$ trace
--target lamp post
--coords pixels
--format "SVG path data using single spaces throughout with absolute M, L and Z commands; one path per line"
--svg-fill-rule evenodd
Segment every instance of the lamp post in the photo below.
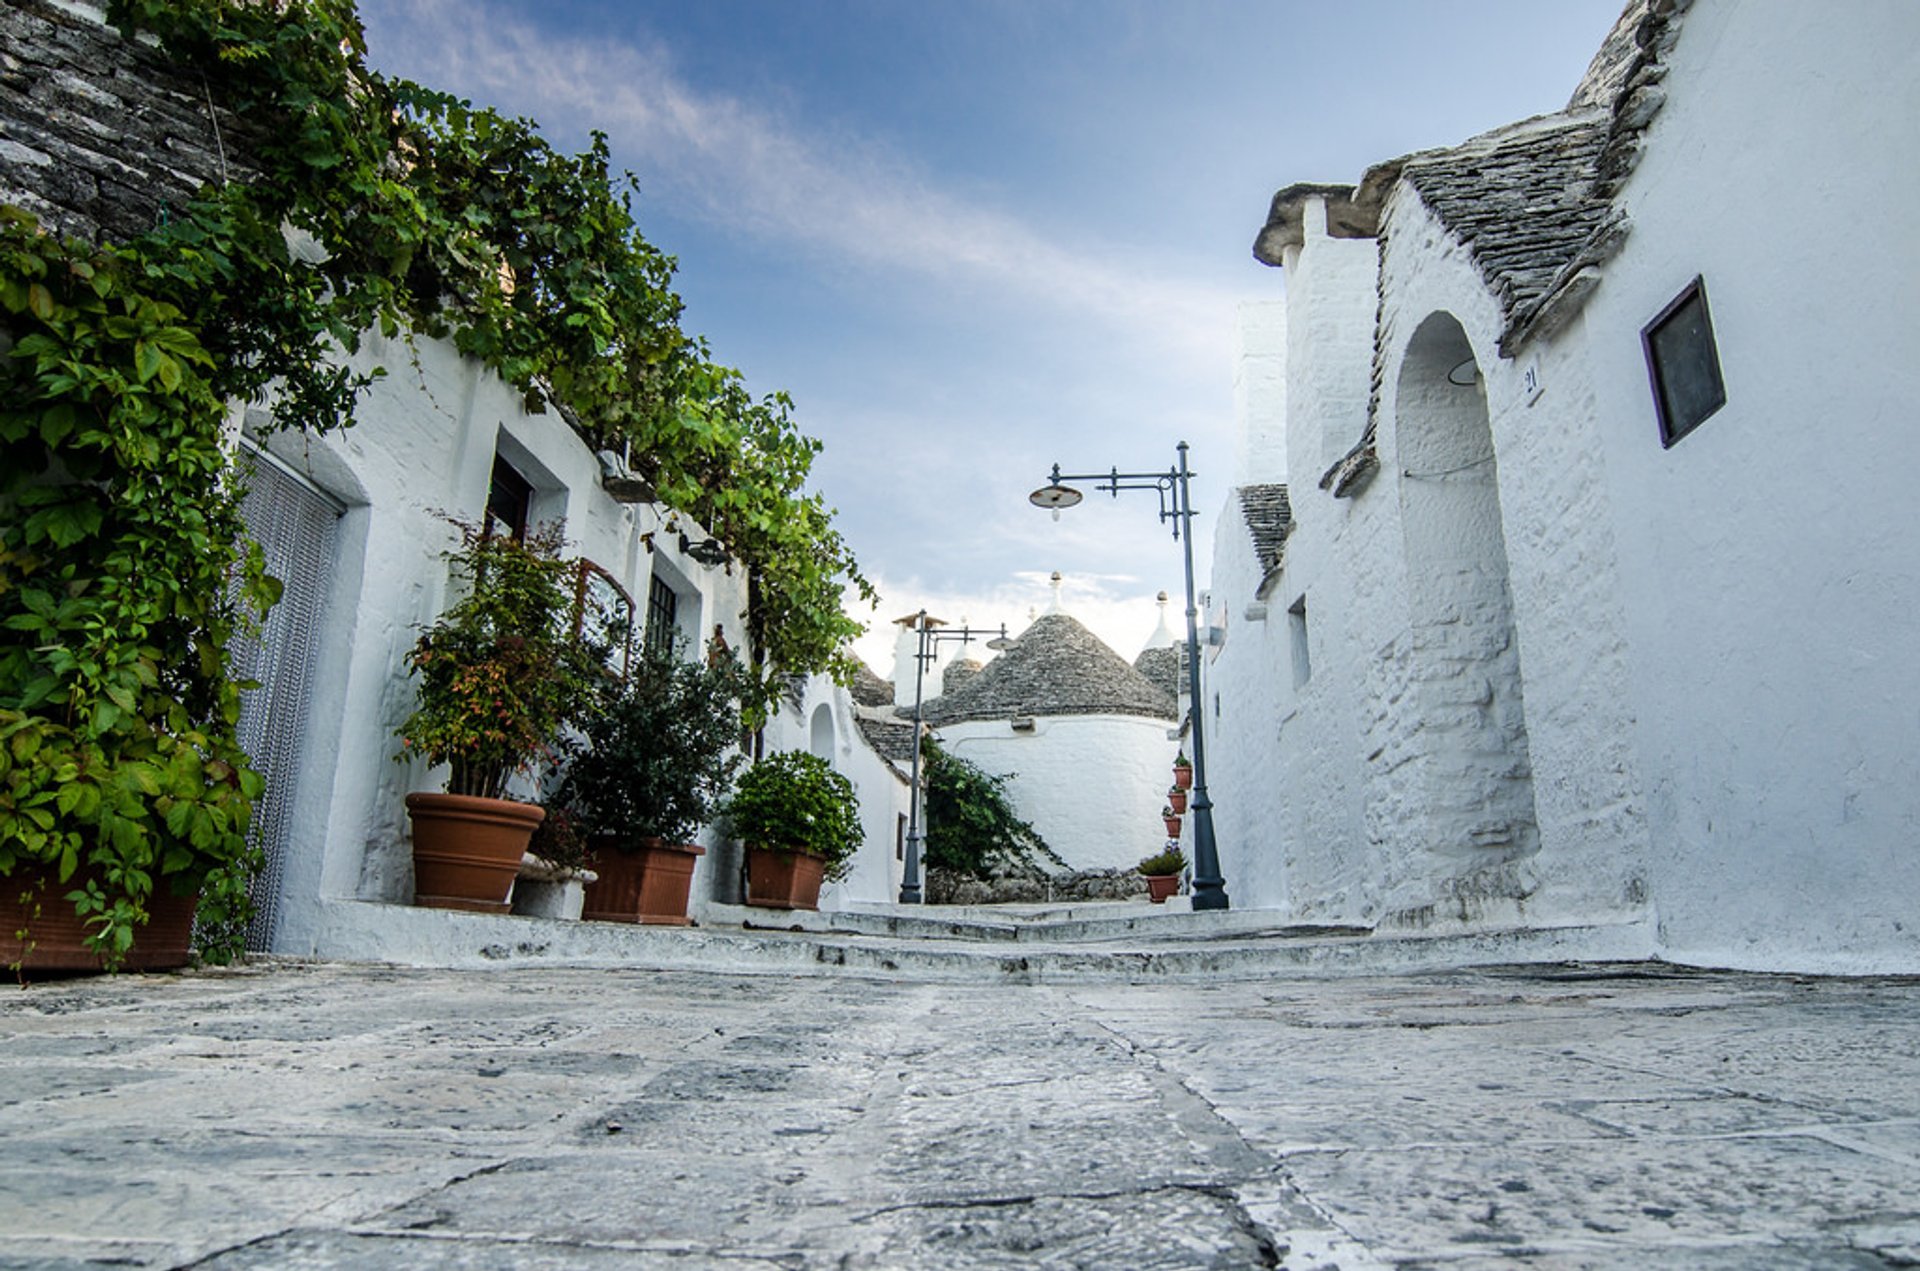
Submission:
M 926 609 L 921 609 L 913 618 L 916 635 L 913 746 L 911 765 L 910 817 L 905 847 L 905 859 L 899 904 L 921 904 L 923 900 L 920 872 L 924 836 L 920 824 L 921 802 L 920 763 L 923 703 L 923 680 L 926 667 L 936 658 L 939 642 L 946 641 L 969 641 L 992 634 L 965 626 L 955 629 L 937 629 L 931 626 Z M 1004 623 L 996 635 L 986 641 L 987 648 L 999 651 L 1009 646 Z
M 1192 907 L 1196 910 L 1224 910 L 1230 906 L 1220 868 L 1206 774 L 1191 525 L 1194 514 L 1191 505 L 1187 442 L 1177 445 L 1178 465 L 1160 473 L 1124 473 L 1115 468 L 1106 473 L 1063 474 L 1058 464 L 1053 465 L 1048 484 L 1030 494 L 1030 502 L 1055 514 L 1080 503 L 1084 495 L 1067 482 L 1091 481 L 1095 490 L 1110 493 L 1116 500 L 1121 490 L 1153 490 L 1159 495 L 1159 520 L 1173 522 L 1173 537 L 1183 543 L 1186 593 L 1187 640 L 1186 647 L 1194 771 L 1194 866 Z

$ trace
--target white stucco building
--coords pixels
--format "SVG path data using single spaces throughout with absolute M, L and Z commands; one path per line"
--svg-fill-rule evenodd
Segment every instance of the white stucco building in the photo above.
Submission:
M 1235 904 L 1277 907 L 1300 919 L 1397 929 L 1599 924 L 1642 928 L 1648 952 L 1706 964 L 1839 970 L 1920 970 L 1920 636 L 1920 526 L 1907 485 L 1920 460 L 1912 403 L 1920 398 L 1920 318 L 1908 222 L 1920 200 L 1920 9 L 1898 0 L 1826 8 L 1723 0 L 1635 0 L 1564 110 L 1370 168 L 1356 185 L 1290 185 L 1275 197 L 1255 255 L 1284 272 L 1285 306 L 1249 315 L 1239 383 L 1242 471 L 1214 544 L 1213 602 L 1232 617 L 1204 689 L 1223 866 Z
M 636 650 L 643 639 L 676 639 L 696 657 L 717 631 L 734 650 L 744 650 L 745 572 L 707 544 L 699 526 L 652 503 L 615 501 L 603 484 L 604 467 L 555 408 L 531 414 L 518 392 L 444 341 L 390 342 L 368 334 L 356 362 L 409 368 L 378 380 L 361 401 L 354 426 L 322 437 L 270 431 L 270 414 L 249 412 L 247 449 L 255 469 L 247 518 L 286 589 L 247 665 L 265 687 L 243 699 L 242 739 L 267 768 L 271 787 L 260 828 L 270 867 L 255 895 L 263 909 L 252 943 L 273 951 L 351 953 L 329 930 L 329 908 L 337 902 L 411 903 L 411 850 L 404 795 L 441 786 L 422 762 L 396 763 L 395 731 L 415 701 L 403 657 L 449 600 L 450 577 L 442 553 L 457 541 L 442 513 L 476 524 L 487 516 L 510 525 L 564 522 L 568 552 L 592 563 L 585 586 L 628 616 Z M 728 896 L 727 854 L 711 852 L 700 861 L 693 890 L 697 900 Z M 354 927 L 371 921 L 356 908 Z
M 1175 755 L 1175 698 L 1124 660 L 1082 624 L 1057 608 L 1039 617 L 1002 652 L 975 671 L 959 660 L 944 669 L 940 695 L 926 699 L 922 714 L 949 752 L 995 775 L 1008 776 L 1008 798 L 1069 867 L 1076 870 L 1125 870 L 1165 847 L 1165 833 L 1160 817 Z M 911 718 L 911 686 L 905 716 Z
M 674 641 L 691 657 L 702 657 L 714 636 L 745 655 L 746 572 L 697 524 L 654 503 L 616 458 L 595 456 L 554 403 L 535 403 L 446 340 L 364 334 L 353 370 L 386 369 L 359 399 L 354 426 L 316 437 L 276 430 L 270 405 L 234 411 L 235 460 L 250 470 L 246 520 L 286 590 L 258 637 L 235 650 L 237 675 L 262 685 L 243 694 L 240 737 L 269 782 L 254 828 L 268 865 L 253 891 L 260 910 L 246 941 L 251 949 L 339 957 L 417 956 L 469 917 L 412 910 L 412 857 L 405 794 L 442 785 L 421 761 L 398 763 L 396 730 L 416 701 L 404 657 L 451 598 L 446 552 L 458 541 L 449 517 L 506 531 L 560 521 L 568 555 L 586 559 L 580 593 L 633 644 Z M 131 237 L 160 222 L 204 183 L 226 179 L 228 156 L 244 171 L 246 134 L 199 77 L 113 29 L 94 5 L 0 8 L 7 48 L 30 49 L 23 89 L 0 103 L 0 202 L 30 208 L 49 231 L 95 240 Z M 810 749 L 831 759 L 860 789 L 871 855 L 829 896 L 884 895 L 895 816 L 906 786 L 857 727 L 846 692 L 809 679 L 762 737 L 763 749 Z M 691 890 L 694 913 L 740 896 L 738 855 L 709 830 Z M 503 943 L 526 924 L 494 917 Z M 289 243 L 303 260 L 323 253 L 307 240 Z

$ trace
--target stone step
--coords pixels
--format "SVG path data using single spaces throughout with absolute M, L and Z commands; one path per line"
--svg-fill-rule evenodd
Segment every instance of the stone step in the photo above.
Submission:
M 1159 905 L 1148 902 L 1091 902 L 980 907 L 863 905 L 835 911 L 780 911 L 747 906 L 709 905 L 705 913 L 707 925 L 755 930 L 1003 943 L 1094 943 L 1119 940 L 1163 941 L 1189 937 L 1219 938 L 1247 934 L 1301 936 L 1370 934 L 1368 928 L 1281 924 L 1274 912 L 1256 910 L 1192 911 L 1189 897 L 1174 897 Z
M 1222 978 L 1386 974 L 1493 965 L 1646 960 L 1653 955 L 1653 933 L 1645 923 L 1500 931 L 1381 935 L 1251 926 L 1255 911 L 1184 915 L 1159 917 L 1113 917 L 1099 922 L 1167 921 L 1171 928 L 1129 936 L 1104 926 L 1098 938 L 1019 939 L 994 936 L 917 936 L 833 928 L 830 915 L 794 920 L 783 930 L 715 925 L 669 928 L 476 914 L 341 900 L 328 905 L 305 953 L 321 959 L 451 968 L 569 965 L 750 974 L 839 974 L 932 982 L 1034 983 L 1200 981 Z M 902 915 L 907 929 L 942 918 Z M 1067 931 L 1085 918 L 1052 919 Z M 885 915 L 867 914 L 843 922 L 875 921 Z M 1026 929 L 1017 920 L 998 924 L 1009 931 Z

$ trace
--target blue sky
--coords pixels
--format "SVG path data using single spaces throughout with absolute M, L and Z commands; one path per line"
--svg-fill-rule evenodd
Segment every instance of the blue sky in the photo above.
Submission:
M 361 0 L 373 65 L 539 121 L 556 144 L 578 149 L 592 127 L 609 132 L 615 162 L 639 177 L 638 221 L 650 241 L 678 258 L 687 324 L 759 392 L 792 392 L 803 428 L 827 443 L 815 474 L 860 560 L 885 597 L 863 651 L 884 675 L 890 667 L 890 619 L 924 606 L 944 618 L 1018 627 L 1048 600 L 1047 574 L 1065 573 L 1067 606 L 1130 658 L 1156 624 L 1155 591 L 1180 592 L 1180 558 L 1144 495 L 1092 499 L 1056 524 L 1025 502 L 1055 460 L 1069 470 L 1165 468 L 1182 438 L 1193 445 L 1201 570 L 1231 472 L 1234 307 L 1282 295 L 1282 273 L 1254 262 L 1249 249 L 1274 189 L 1299 180 L 1354 182 L 1371 163 L 1561 107 L 1619 10 L 1619 0 L 1286 0 L 631 0 Z

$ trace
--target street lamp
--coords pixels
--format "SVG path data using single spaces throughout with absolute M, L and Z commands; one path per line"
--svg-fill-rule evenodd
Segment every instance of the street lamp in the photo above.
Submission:
M 1230 906 L 1220 868 L 1212 816 L 1212 804 L 1207 790 L 1191 528 L 1194 515 L 1191 505 L 1187 442 L 1177 444 L 1178 465 L 1160 473 L 1121 473 L 1116 467 L 1107 473 L 1063 474 L 1055 463 L 1048 484 L 1030 494 L 1030 502 L 1055 515 L 1082 502 L 1083 494 L 1066 482 L 1092 481 L 1096 490 L 1110 493 L 1116 500 L 1121 490 L 1154 490 L 1159 496 L 1161 522 L 1173 522 L 1173 537 L 1184 544 L 1187 633 L 1186 647 L 1194 769 L 1194 867 L 1192 907 L 1196 910 L 1224 910 Z
M 965 626 L 955 629 L 937 629 L 931 625 L 926 610 L 922 609 L 912 618 L 917 638 L 914 703 L 913 746 L 911 765 L 910 817 L 905 849 L 905 860 L 899 904 L 920 904 L 923 900 L 920 872 L 924 835 L 920 825 L 921 799 L 920 766 L 924 671 L 937 656 L 938 644 L 943 641 L 968 641 L 991 634 Z M 985 642 L 987 648 L 998 651 L 1010 646 L 1004 623 L 996 635 Z

